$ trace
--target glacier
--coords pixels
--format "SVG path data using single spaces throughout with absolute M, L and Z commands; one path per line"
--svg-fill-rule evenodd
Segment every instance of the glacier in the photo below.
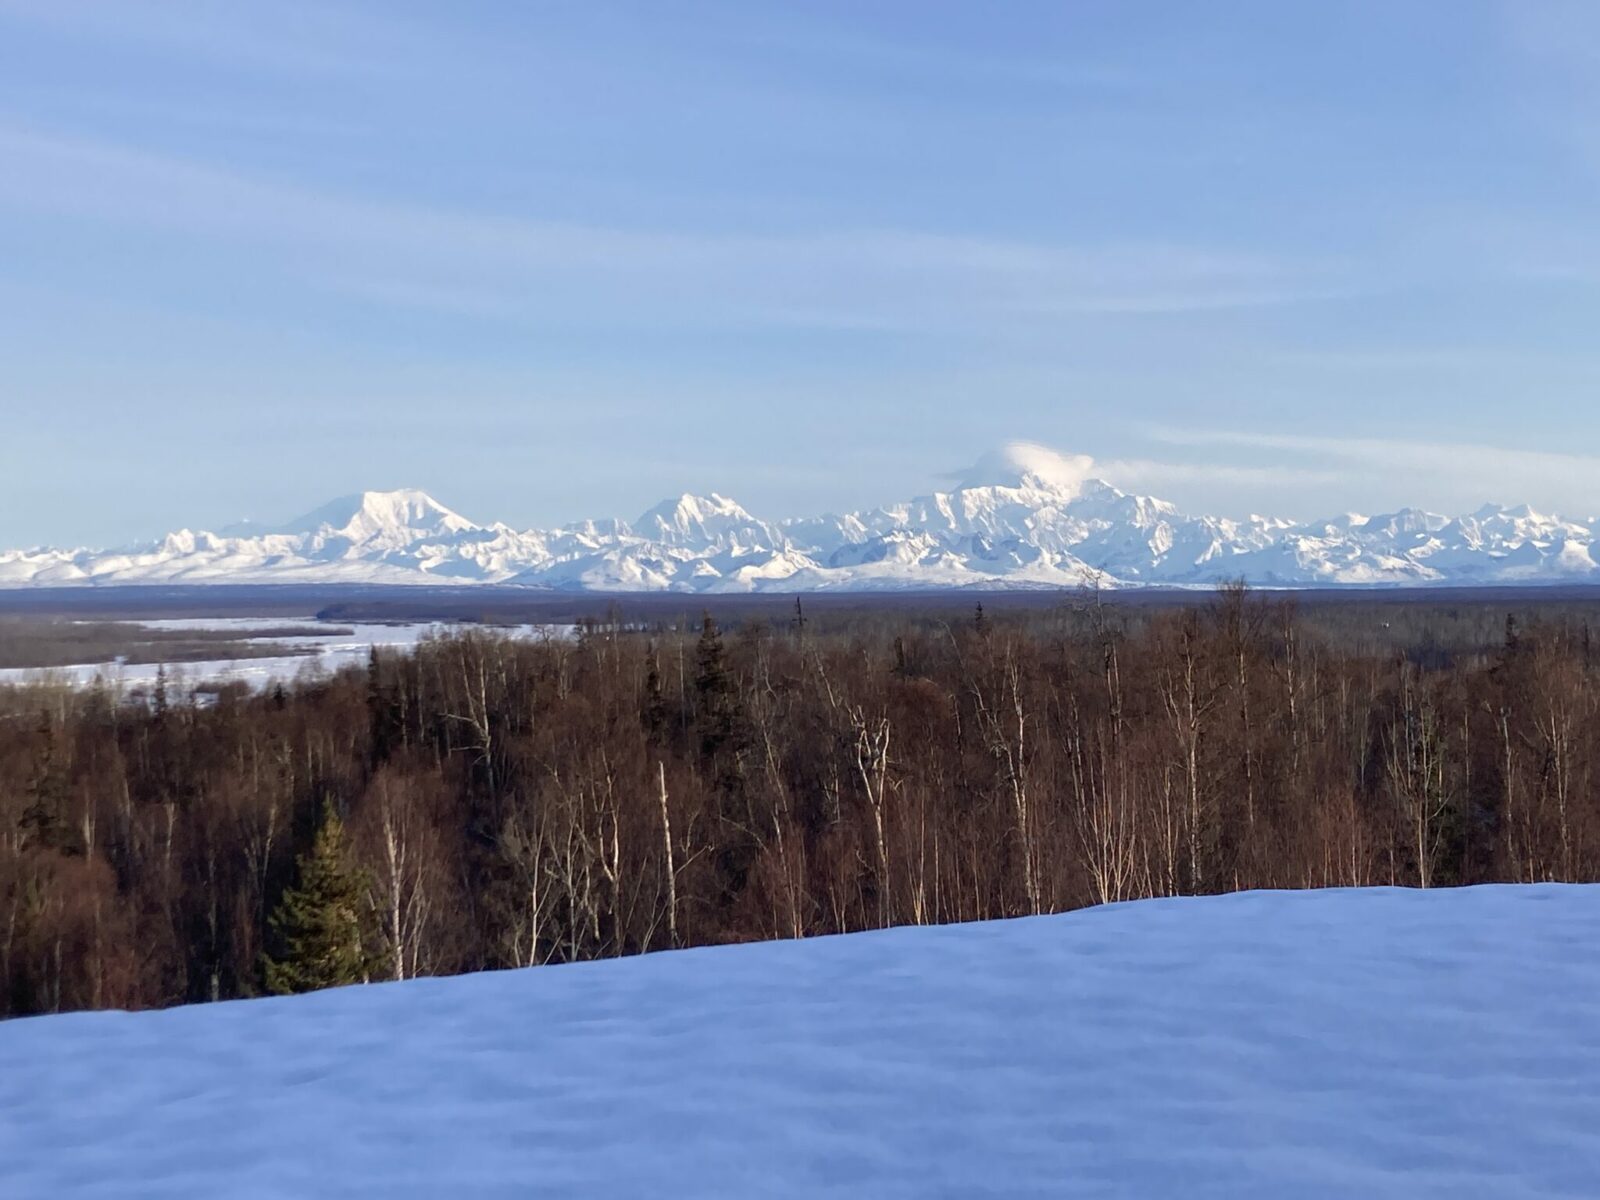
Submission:
M 1366 587 L 1581 583 L 1600 579 L 1594 553 L 1598 521 L 1578 522 L 1520 507 L 1489 506 L 1454 518 L 1415 509 L 1306 522 L 1256 516 L 1240 520 L 1184 513 L 1167 501 L 1128 493 L 1088 473 L 1088 460 L 1066 460 L 1034 447 L 1014 446 L 986 456 L 950 489 L 869 510 L 774 521 L 757 518 L 734 500 L 717 494 L 669 497 L 634 520 L 590 520 L 545 530 L 476 523 L 417 490 L 369 491 L 334 501 L 280 527 L 234 526 L 214 532 L 183 529 L 151 542 L 107 550 L 38 548 L 0 552 L 0 587 L 227 583 L 511 585 L 567 591 L 725 593 L 958 588 L 1203 587 L 1238 579 L 1263 587 Z

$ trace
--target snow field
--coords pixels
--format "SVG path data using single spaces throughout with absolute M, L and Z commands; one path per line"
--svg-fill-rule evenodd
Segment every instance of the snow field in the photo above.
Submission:
M 1600 1179 L 1600 887 L 1538 886 L 1421 893 L 1393 890 L 1268 893 L 1136 903 L 1036 919 L 703 950 L 136 1014 L 76 1014 L 0 1024 L 0 1194 L 9 1197 L 333 1196 L 838 1197 L 1315 1197 L 1471 1198 L 1594 1197 Z

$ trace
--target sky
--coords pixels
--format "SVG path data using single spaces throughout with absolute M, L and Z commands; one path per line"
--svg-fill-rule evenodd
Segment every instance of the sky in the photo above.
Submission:
M 1308 518 L 1416 504 L 1454 513 L 1497 500 L 1592 517 L 1600 504 L 1600 7 L 1583 0 L 1216 0 L 1008 0 L 547 2 L 0 0 L 0 545 L 115 544 L 176 528 L 283 519 L 360 488 L 420 487 L 472 518 L 529 526 L 640 512 L 669 493 L 720 491 L 769 518 L 874 505 L 945 487 L 995 447 L 1019 440 L 1094 459 L 1097 475 L 1198 511 Z

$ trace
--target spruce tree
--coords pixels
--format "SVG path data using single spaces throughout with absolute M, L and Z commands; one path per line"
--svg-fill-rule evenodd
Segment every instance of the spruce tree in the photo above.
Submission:
M 326 805 L 310 851 L 297 859 L 298 883 L 287 890 L 268 922 L 279 952 L 263 960 L 266 988 L 277 994 L 301 993 L 367 981 L 374 963 L 363 944 L 364 877 L 347 864 L 342 823 L 330 801 Z
M 645 682 L 644 725 L 648 736 L 654 745 L 664 742 L 668 732 L 669 716 L 659 664 L 659 659 L 656 647 L 652 644 L 649 651 L 648 668 Z
M 19 824 L 24 846 L 31 844 L 70 854 L 76 851 L 74 835 L 65 817 L 68 788 L 67 774 L 57 752 L 57 741 L 53 723 L 48 713 L 41 713 L 39 731 L 42 746 L 27 793 L 29 802 L 22 811 Z
M 399 709 L 391 689 L 385 687 L 383 681 L 383 666 L 377 646 L 373 645 L 369 650 L 367 673 L 367 707 L 370 743 L 370 761 L 374 768 L 390 759 L 395 744 L 401 739 L 401 722 Z
M 735 705 L 733 681 L 726 667 L 721 634 L 708 611 L 703 617 L 702 632 L 696 649 L 696 674 L 694 682 L 696 697 L 696 715 L 702 757 L 709 762 L 733 739 L 735 728 Z

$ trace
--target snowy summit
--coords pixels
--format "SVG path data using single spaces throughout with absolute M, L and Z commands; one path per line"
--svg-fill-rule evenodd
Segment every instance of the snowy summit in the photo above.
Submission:
M 1184 513 L 1166 500 L 1126 493 L 1094 475 L 1094 460 L 1015 442 L 955 474 L 950 490 L 855 513 L 773 521 L 757 517 L 726 496 L 685 494 L 662 502 L 633 521 L 587 521 L 553 529 L 524 531 L 473 522 L 419 491 L 367 492 L 337 500 L 276 528 L 234 527 L 213 533 L 182 530 L 151 543 L 109 550 L 49 548 L 0 552 L 0 587 L 229 582 L 510 584 L 580 591 L 734 592 L 920 588 L 1077 586 L 1093 580 L 1109 586 L 1204 586 L 1239 578 L 1268 587 L 1442 585 L 1600 581 L 1594 553 L 1600 527 L 1518 508 L 1487 507 L 1457 518 L 1410 509 L 1367 517 L 1349 515 L 1306 523 L 1260 517 L 1239 520 Z

